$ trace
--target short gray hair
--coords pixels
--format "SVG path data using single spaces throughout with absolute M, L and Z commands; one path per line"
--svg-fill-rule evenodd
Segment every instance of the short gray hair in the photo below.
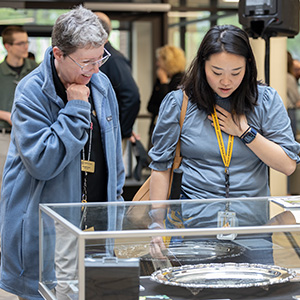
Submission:
M 108 36 L 102 25 L 98 18 L 92 11 L 85 8 L 81 5 L 66 13 L 59 16 L 54 25 L 52 32 L 52 47 L 56 46 L 66 55 L 72 54 L 74 52 L 78 49 L 89 47 L 97 48 L 103 45 L 107 41 Z

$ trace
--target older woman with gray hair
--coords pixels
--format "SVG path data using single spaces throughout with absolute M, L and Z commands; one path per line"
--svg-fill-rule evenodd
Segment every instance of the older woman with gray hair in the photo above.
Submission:
M 80 6 L 59 17 L 54 25 L 52 35 L 52 46 L 46 50 L 44 59 L 40 66 L 23 79 L 17 86 L 12 113 L 13 127 L 10 146 L 4 170 L 0 209 L 1 235 L 2 239 L 1 252 L 1 273 L 0 288 L 26 299 L 42 299 L 38 291 L 39 275 L 39 254 L 38 212 L 40 203 L 79 203 L 83 200 L 89 202 L 122 200 L 121 193 L 125 178 L 121 150 L 121 136 L 118 115 L 118 106 L 114 91 L 107 77 L 99 69 L 111 55 L 103 48 L 108 37 L 95 13 Z M 92 227 L 96 230 L 114 229 L 119 214 L 114 214 L 88 217 L 82 225 L 83 229 Z M 81 161 L 95 167 L 88 169 Z M 48 247 L 54 251 L 54 244 L 49 243 Z M 43 271 L 55 272 L 50 268 Z M 75 217 L 74 222 L 78 221 Z

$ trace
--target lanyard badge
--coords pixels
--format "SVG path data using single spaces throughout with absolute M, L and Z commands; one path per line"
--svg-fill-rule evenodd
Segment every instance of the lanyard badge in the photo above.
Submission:
M 229 202 L 227 202 L 225 211 L 219 211 L 218 213 L 217 226 L 220 227 L 225 228 L 230 227 L 234 227 L 238 226 L 237 221 L 236 213 L 232 211 L 229 211 Z M 237 234 L 218 234 L 217 237 L 218 239 L 223 240 L 233 240 L 236 238 Z

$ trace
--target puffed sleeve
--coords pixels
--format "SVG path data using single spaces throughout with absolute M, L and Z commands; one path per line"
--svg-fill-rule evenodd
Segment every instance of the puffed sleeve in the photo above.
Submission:
M 259 86 L 259 94 L 258 105 L 255 110 L 256 115 L 252 121 L 250 117 L 249 121 L 255 123 L 254 126 L 257 126 L 263 136 L 281 146 L 287 155 L 298 163 L 300 162 L 299 156 L 300 150 L 300 144 L 295 141 L 293 133 L 290 124 L 290 120 L 288 116 L 287 111 L 280 96 L 279 95 L 276 90 L 270 87 L 263 87 Z
M 150 164 L 150 168 L 157 171 L 164 171 L 172 167 L 172 164 L 174 159 L 176 147 L 180 134 L 180 127 L 179 123 L 182 101 L 183 95 L 182 90 L 173 91 L 168 93 L 162 102 L 160 107 L 158 119 L 155 128 L 153 132 L 152 139 L 153 147 L 149 150 L 149 155 L 152 160 Z

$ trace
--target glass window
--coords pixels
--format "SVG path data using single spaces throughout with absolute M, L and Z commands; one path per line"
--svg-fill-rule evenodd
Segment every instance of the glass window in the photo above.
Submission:
M 221 17 L 218 19 L 217 24 L 220 25 L 234 25 L 241 28 L 241 25 L 238 20 L 238 14 L 231 15 L 225 16 L 225 14 L 221 14 Z
M 0 8 L 0 25 L 45 25 L 52 26 L 55 22 L 58 16 L 68 11 L 69 10 L 46 9 L 48 10 L 36 9 L 20 9 L 4 8 Z M 32 52 L 35 56 L 37 62 L 39 63 L 43 60 L 45 49 L 51 45 L 51 37 L 29 37 L 30 44 L 29 45 L 29 52 Z M 0 61 L 2 62 L 6 55 L 6 51 L 2 43 L 2 39 L 1 37 L 0 48 Z
M 174 46 L 180 47 L 180 26 L 186 26 L 185 41 L 185 51 L 187 63 L 187 68 L 195 56 L 201 42 L 205 34 L 210 27 L 210 22 L 208 19 L 211 13 L 207 11 L 202 11 L 200 12 L 187 12 L 183 13 L 177 12 L 172 12 L 168 14 L 169 18 L 169 33 L 168 31 L 169 39 L 169 44 L 176 45 Z
M 293 57 L 294 58 L 300 60 L 300 51 L 299 47 L 300 43 L 300 33 L 293 38 L 291 38 L 287 39 L 287 47 L 288 51 L 290 51 Z
M 68 11 L 69 10 L 49 9 L 22 9 L 4 8 L 0 8 L 0 24 L 5 25 L 24 25 L 28 24 L 33 25 L 53 25 L 56 20 L 58 16 Z
M 110 34 L 109 40 L 113 47 L 120 51 L 124 56 L 131 60 L 130 44 L 131 40 L 130 27 L 130 23 L 128 22 L 121 22 L 117 20 L 112 20 L 112 27 L 113 29 Z

